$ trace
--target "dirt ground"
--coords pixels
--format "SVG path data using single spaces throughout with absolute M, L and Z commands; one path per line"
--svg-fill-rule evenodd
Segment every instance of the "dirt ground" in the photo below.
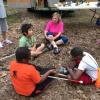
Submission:
M 79 10 L 72 13 L 68 13 L 66 12 L 62 13 L 62 18 L 64 22 L 65 28 L 65 35 L 67 35 L 69 39 L 69 43 L 67 45 L 60 47 L 61 49 L 61 53 L 57 55 L 54 55 L 52 51 L 47 52 L 41 55 L 33 61 L 31 62 L 37 65 L 45 66 L 49 64 L 53 64 L 57 69 L 59 66 L 59 64 L 64 64 L 68 62 L 69 57 L 69 53 L 72 47 L 77 46 L 81 47 L 82 48 L 86 51 L 92 54 L 97 61 L 100 66 L 100 44 L 96 44 L 96 40 L 99 39 L 100 39 L 100 27 L 96 26 L 95 23 L 96 19 L 93 20 L 91 24 L 90 20 L 92 15 L 89 10 Z M 43 92 L 43 93 L 36 97 L 32 98 L 21 96 L 20 96 L 17 94 L 15 92 L 11 84 L 10 78 L 9 76 L 9 72 L 4 72 L 8 75 L 4 76 L 6 77 L 0 78 L 0 100 L 100 100 L 100 89 L 96 89 L 94 85 L 91 85 L 87 86 L 71 84 L 69 81 L 58 80 L 54 80 L 50 85 L 47 90 Z M 18 40 L 20 36 L 20 27 L 22 23 L 32 23 L 34 28 L 34 34 L 37 38 L 38 42 L 42 41 L 44 37 L 43 34 L 44 27 L 49 19 L 51 18 L 51 13 L 49 12 L 44 13 L 42 12 L 36 13 L 38 12 L 30 13 L 25 10 L 26 9 L 18 10 L 12 9 L 8 10 L 7 8 L 8 19 L 9 27 L 9 37 L 13 42 L 13 44 L 12 45 L 8 45 L 2 49 L 0 49 L 0 58 L 13 54 L 18 46 Z M 0 64 L 1 67 L 8 67 L 9 69 L 9 64 L 12 59 L 14 59 L 14 57 L 11 57 L 11 58 L 1 61 Z

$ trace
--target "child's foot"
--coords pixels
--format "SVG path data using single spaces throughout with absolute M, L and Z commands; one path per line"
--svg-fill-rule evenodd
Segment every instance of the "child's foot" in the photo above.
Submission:
M 60 53 L 61 50 L 60 49 L 56 47 L 56 48 L 53 49 L 53 53 L 56 54 Z
M 6 44 L 10 44 L 14 43 L 10 40 L 7 39 L 3 41 L 4 45 L 6 42 Z
M 1 41 L 0 44 L 0 48 L 3 48 L 3 45 Z

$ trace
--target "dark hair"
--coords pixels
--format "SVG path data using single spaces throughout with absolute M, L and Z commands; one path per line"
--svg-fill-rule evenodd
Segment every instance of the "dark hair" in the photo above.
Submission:
M 24 59 L 29 59 L 31 54 L 29 49 L 26 47 L 21 47 L 17 48 L 15 55 L 16 56 L 16 60 L 19 62 L 20 62 Z
M 78 47 L 74 47 L 71 51 L 70 53 L 73 57 L 82 56 L 83 56 L 83 50 L 82 49 Z
M 28 31 L 32 26 L 32 24 L 22 24 L 21 28 L 21 32 L 22 32 L 24 36 L 26 32 L 27 34 L 28 32 Z

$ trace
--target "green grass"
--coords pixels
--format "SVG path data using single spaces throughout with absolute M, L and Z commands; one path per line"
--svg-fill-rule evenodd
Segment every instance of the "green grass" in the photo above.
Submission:
M 9 15 L 7 16 L 8 24 L 11 24 L 16 22 L 20 22 L 21 21 L 21 17 L 16 14 L 12 14 L 14 15 Z

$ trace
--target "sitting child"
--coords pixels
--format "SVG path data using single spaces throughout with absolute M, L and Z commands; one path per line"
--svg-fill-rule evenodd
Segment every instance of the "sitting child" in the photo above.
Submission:
M 31 54 L 29 49 L 26 47 L 19 47 L 16 51 L 15 57 L 16 55 L 16 60 L 12 61 L 10 67 L 10 75 L 12 83 L 16 92 L 21 95 L 26 96 L 35 96 L 41 93 L 43 89 L 44 90 L 52 80 L 51 78 L 48 78 L 48 75 L 55 73 L 55 69 L 47 68 L 43 68 L 37 67 L 29 63 L 30 58 Z M 44 70 L 44 74 L 41 78 L 39 71 L 43 73 Z
M 28 47 L 30 49 L 31 53 L 31 55 L 36 56 L 44 52 L 43 51 L 43 50 L 45 46 L 42 42 L 42 44 L 36 44 L 36 40 L 34 36 L 33 37 L 34 34 L 32 28 L 32 24 L 23 24 L 21 28 L 22 34 L 23 34 L 20 39 L 19 42 L 19 47 Z
M 68 71 L 69 73 L 68 78 L 73 80 L 82 81 L 84 85 L 90 84 L 95 82 L 97 78 L 98 66 L 97 62 L 96 61 L 92 56 L 93 55 L 88 54 L 90 53 L 84 52 L 82 51 L 84 50 L 80 50 L 82 49 L 78 47 L 75 47 L 71 50 L 71 54 L 70 52 L 72 59 L 71 61 L 73 61 L 73 66 L 69 66 L 69 65 L 65 67 Z

